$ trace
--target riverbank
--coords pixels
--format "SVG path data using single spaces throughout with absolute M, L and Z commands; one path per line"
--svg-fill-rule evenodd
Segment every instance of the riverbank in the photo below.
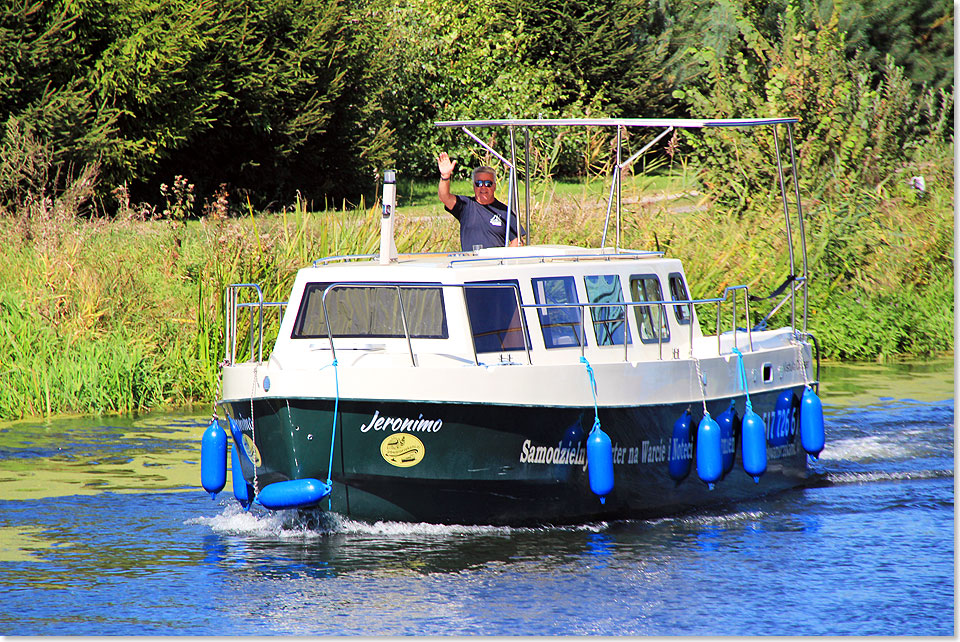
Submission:
M 190 221 L 79 218 L 57 208 L 29 220 L 0 219 L 0 238 L 5 248 L 0 267 L 0 419 L 67 414 L 125 413 L 211 401 L 216 396 L 218 361 L 223 358 L 223 294 L 226 283 L 259 282 L 268 301 L 285 300 L 297 269 L 320 256 L 376 253 L 379 242 L 379 208 L 376 204 L 345 211 L 311 212 L 301 201 L 277 214 L 244 215 Z M 952 183 L 927 179 L 928 191 L 922 198 L 899 186 L 879 194 L 860 192 L 844 202 L 805 203 L 811 278 L 810 295 L 811 330 L 818 337 L 825 359 L 882 360 L 933 354 L 953 350 L 953 222 Z M 782 212 L 774 202 L 757 206 L 752 214 L 727 215 L 689 185 L 655 186 L 636 181 L 625 191 L 621 246 L 661 250 L 684 261 L 694 298 L 716 297 L 726 285 L 745 283 L 757 294 L 769 293 L 787 277 L 788 249 L 782 233 Z M 590 190 L 560 190 L 548 183 L 533 188 L 532 242 L 599 245 L 606 208 Z M 398 210 L 397 245 L 400 252 L 440 251 L 458 248 L 458 224 L 431 199 L 411 196 Z M 602 194 L 603 183 L 591 187 Z

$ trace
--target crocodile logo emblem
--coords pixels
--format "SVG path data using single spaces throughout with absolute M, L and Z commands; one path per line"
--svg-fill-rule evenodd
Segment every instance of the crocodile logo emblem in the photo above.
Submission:
M 394 466 L 403 468 L 415 466 L 423 459 L 425 452 L 423 444 L 416 436 L 408 433 L 398 433 L 387 436 L 381 443 L 380 451 L 385 461 Z

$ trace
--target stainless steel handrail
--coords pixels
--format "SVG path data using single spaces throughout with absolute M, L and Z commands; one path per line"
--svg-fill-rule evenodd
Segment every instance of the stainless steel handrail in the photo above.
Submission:
M 547 261 L 571 261 L 578 262 L 582 260 L 591 260 L 634 259 L 644 257 L 663 257 L 666 253 L 662 251 L 624 250 L 604 254 L 591 253 L 583 254 L 555 254 L 533 255 L 519 254 L 515 256 L 472 257 L 452 259 L 448 262 L 449 266 L 464 263 L 501 262 L 510 260 L 539 261 L 543 263 Z
M 278 307 L 281 317 L 287 302 L 264 302 L 262 291 L 259 284 L 249 283 L 228 284 L 225 293 L 225 361 L 230 364 L 236 362 L 238 312 L 243 308 L 250 308 L 250 360 L 254 361 L 254 346 L 257 345 L 257 362 L 263 362 L 263 345 L 264 307 Z M 240 292 L 246 289 L 252 290 L 256 293 L 257 302 L 239 303 Z M 254 342 L 254 313 L 258 314 L 258 340 Z
M 749 286 L 728 286 L 721 297 L 698 299 L 598 303 L 550 303 L 522 304 L 518 284 L 510 283 L 475 283 L 451 284 L 416 282 L 333 282 L 325 288 L 321 301 L 332 356 L 336 360 L 336 349 L 325 298 L 333 290 L 339 288 L 389 288 L 396 291 L 400 308 L 401 323 L 412 366 L 418 367 L 401 288 L 454 288 L 462 290 L 469 288 L 509 288 L 513 290 L 517 308 L 521 311 L 520 322 L 527 362 L 532 365 L 531 342 L 526 311 L 556 308 L 577 308 L 580 312 L 579 340 L 581 357 L 585 355 L 586 339 L 586 310 L 607 307 L 621 307 L 624 311 L 624 361 L 629 359 L 630 316 L 627 309 L 639 307 L 658 307 L 658 317 L 655 321 L 659 360 L 663 359 L 664 328 L 667 317 L 667 306 L 686 306 L 689 315 L 688 332 L 689 354 L 693 356 L 693 328 L 696 317 L 694 313 L 697 306 L 716 305 L 716 321 L 717 355 L 722 354 L 722 309 L 724 304 L 730 302 L 732 306 L 732 320 L 733 346 L 738 348 L 738 292 L 742 290 L 744 298 L 744 319 L 750 352 L 754 351 L 749 303 Z M 245 308 L 250 309 L 250 361 L 254 360 L 255 352 L 258 361 L 263 361 L 263 326 L 264 308 L 278 308 L 281 314 L 288 302 L 264 302 L 262 291 L 257 283 L 240 283 L 227 286 L 226 295 L 225 359 L 230 364 L 235 362 L 238 343 L 237 326 L 240 311 Z M 257 298 L 256 302 L 239 302 L 240 292 L 245 289 L 253 290 Z M 792 298 L 788 292 L 764 321 Z M 474 364 L 480 365 L 475 341 L 471 341 Z M 798 277 L 791 290 L 803 287 L 805 279 Z M 474 331 L 471 316 L 466 314 L 471 338 Z M 811 335 L 793 328 L 801 337 Z M 255 324 L 255 313 L 259 321 Z

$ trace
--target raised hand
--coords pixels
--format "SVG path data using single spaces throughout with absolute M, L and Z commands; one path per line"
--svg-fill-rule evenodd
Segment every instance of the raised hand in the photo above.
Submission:
M 457 162 L 456 160 L 451 160 L 446 152 L 441 152 L 438 159 L 438 167 L 441 177 L 451 177 Z

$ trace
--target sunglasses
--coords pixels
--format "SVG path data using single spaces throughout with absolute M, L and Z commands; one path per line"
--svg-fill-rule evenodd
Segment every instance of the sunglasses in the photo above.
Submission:
M 476 187 L 491 187 L 494 185 L 494 181 L 490 180 L 475 180 L 474 183 Z

